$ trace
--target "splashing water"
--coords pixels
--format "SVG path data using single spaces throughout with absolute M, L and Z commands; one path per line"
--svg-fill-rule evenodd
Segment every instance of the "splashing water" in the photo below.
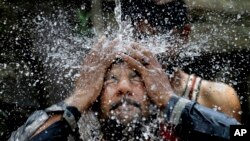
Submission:
M 66 21 L 67 13 L 63 11 L 59 11 L 59 14 L 56 20 L 51 19 L 45 16 L 38 15 L 36 19 L 37 30 L 36 39 L 34 45 L 39 53 L 43 56 L 44 64 L 48 71 L 49 77 L 52 84 L 56 85 L 52 87 L 57 87 L 54 93 L 59 93 L 59 95 L 54 95 L 55 99 L 59 98 L 62 99 L 68 96 L 68 94 L 74 84 L 74 79 L 80 74 L 78 74 L 82 60 L 86 54 L 91 48 L 93 45 L 95 39 L 96 41 L 97 36 L 93 37 L 95 38 L 82 37 L 72 32 L 72 26 Z M 187 43 L 180 47 L 180 46 L 172 42 L 173 38 L 170 34 L 163 34 L 165 35 L 160 35 L 144 38 L 137 42 L 141 43 L 143 47 L 144 47 L 152 52 L 156 55 L 162 53 L 167 52 L 171 55 L 177 55 L 175 59 L 182 59 L 186 57 L 191 57 L 199 56 L 201 51 L 199 47 L 203 45 L 203 50 L 205 49 L 205 45 L 207 41 L 208 36 L 203 36 L 206 38 L 200 38 L 200 41 Z M 124 46 L 136 41 L 133 37 L 133 29 L 130 21 L 121 21 L 121 5 L 120 0 L 116 0 L 115 17 L 119 27 L 117 32 L 109 37 L 117 37 L 121 43 L 116 47 L 117 51 L 125 51 L 123 47 Z M 92 113 L 89 114 L 91 120 L 81 120 L 79 125 L 81 134 L 81 137 L 85 140 L 97 140 L 98 135 L 91 139 L 85 139 L 93 137 L 93 133 L 85 132 L 84 128 L 90 129 L 89 131 L 95 130 L 94 134 L 101 134 L 94 129 L 99 130 L 100 126 L 97 122 L 96 117 L 97 116 Z M 156 124 L 151 123 L 153 124 L 145 127 L 146 131 L 143 135 L 147 137 L 150 136 L 151 139 L 154 138 L 151 131 Z M 192 61 L 181 64 L 177 64 L 181 67 L 188 64 Z M 63 88 L 66 92 L 61 92 Z M 88 125 L 83 127 L 82 125 Z
M 57 18 L 50 18 L 43 15 L 43 13 L 39 14 L 34 20 L 36 24 L 37 33 L 35 37 L 34 45 L 38 52 L 43 56 L 44 60 L 44 65 L 48 67 L 49 70 L 53 71 L 57 70 L 57 75 L 62 77 L 71 78 L 77 76 L 75 70 L 79 69 L 81 64 L 82 60 L 88 51 L 93 45 L 94 41 L 96 40 L 97 36 L 93 38 L 83 37 L 73 33 L 72 29 L 75 29 L 67 21 L 67 12 L 59 10 Z M 172 38 L 171 35 L 166 34 L 160 35 L 144 38 L 136 42 L 139 42 L 147 49 L 156 54 L 169 51 L 180 52 L 178 57 L 180 58 L 196 56 L 200 56 L 200 51 L 199 47 L 207 41 L 203 39 L 200 44 L 194 43 L 189 43 L 182 46 L 184 47 L 179 47 L 171 42 Z M 117 32 L 109 37 L 116 37 L 120 40 L 120 44 L 118 45 L 117 50 L 118 51 L 124 50 L 123 46 L 127 45 L 136 40 L 133 37 L 133 29 L 130 21 L 121 21 L 121 4 L 120 0 L 116 0 L 115 17 L 119 27 Z M 57 83 L 62 84 L 61 80 L 55 80 Z M 57 77 L 58 79 L 61 77 Z
M 67 22 L 68 13 L 63 10 L 58 10 L 58 14 L 53 16 L 47 16 L 43 13 L 41 13 L 33 20 L 36 24 L 34 46 L 37 51 L 42 56 L 44 64 L 48 74 L 47 78 L 50 78 L 49 82 L 56 85 L 51 88 L 55 92 L 51 91 L 50 97 L 55 97 L 53 102 L 56 101 L 56 97 L 60 97 L 62 99 L 68 96 L 74 85 L 74 79 L 78 76 L 78 72 L 80 68 L 81 63 L 86 54 L 91 48 L 100 35 L 96 35 L 92 38 L 88 37 L 83 37 L 73 32 L 74 27 Z M 133 28 L 130 19 L 126 21 L 122 21 L 121 16 L 121 4 L 120 0 L 116 0 L 116 6 L 114 11 L 116 20 L 119 27 L 118 30 L 108 37 L 111 41 L 115 37 L 119 39 L 119 44 L 116 48 L 117 51 L 122 51 L 126 52 L 123 47 L 135 41 L 140 43 L 144 47 L 150 51 L 154 54 L 158 54 L 166 52 L 170 56 L 165 56 L 165 58 L 169 57 L 168 61 L 171 62 L 171 61 L 178 62 L 177 60 L 181 60 L 188 57 L 192 58 L 200 55 L 201 50 L 200 46 L 203 46 L 202 50 L 205 50 L 205 46 L 208 36 L 203 36 L 207 38 L 200 38 L 200 41 L 194 42 L 190 42 L 181 46 L 175 43 L 176 40 L 173 39 L 170 34 L 156 35 L 138 40 L 134 39 Z M 191 61 L 187 62 L 178 64 L 180 68 L 193 62 Z
M 51 104 L 60 100 L 68 96 L 73 87 L 75 79 L 78 75 L 81 63 L 86 54 L 89 50 L 93 43 L 95 39 L 91 39 L 87 37 L 81 37 L 73 32 L 74 27 L 69 24 L 67 20 L 68 15 L 66 11 L 59 10 L 57 17 L 52 18 L 48 16 L 43 15 L 43 13 L 39 14 L 36 19 L 33 20 L 36 22 L 36 29 L 37 33 L 35 33 L 35 37 L 34 46 L 36 50 L 41 56 L 43 60 L 43 64 L 46 70 L 47 77 L 49 82 L 56 85 L 50 86 L 51 90 L 49 96 L 49 100 Z
M 48 99 L 44 100 L 47 105 L 51 105 L 64 99 L 70 95 L 75 84 L 74 81 L 79 76 L 79 72 L 83 59 L 100 36 L 94 29 L 89 29 L 96 35 L 92 37 L 83 36 L 74 31 L 78 28 L 69 20 L 72 20 L 72 11 L 60 7 L 54 6 L 47 9 L 43 7 L 33 13 L 27 13 L 31 16 L 25 16 L 16 21 L 21 22 L 25 24 L 13 24 L 8 30 L 8 36 L 3 34 L 1 39 L 5 39 L 5 42 L 13 42 L 14 46 L 9 46 L 4 43 L 5 48 L 17 47 L 24 48 L 22 42 L 24 38 L 32 38 L 30 42 L 34 43 L 26 49 L 32 49 L 31 53 L 36 52 L 31 55 L 31 60 L 36 60 L 37 55 L 42 64 L 34 63 L 25 60 L 26 52 L 19 51 L 18 53 L 10 52 L 3 50 L 3 60 L 7 59 L 6 63 L 0 63 L 1 78 L 0 83 L 3 84 L 0 90 L 0 98 L 9 103 L 14 103 L 21 106 L 31 106 L 36 107 L 37 103 L 41 103 L 37 97 L 38 94 L 45 94 Z M 241 36 L 246 35 L 245 41 L 249 43 L 250 38 L 248 29 L 249 25 L 247 22 L 243 25 L 238 26 L 245 17 L 244 12 L 239 14 L 233 19 L 224 20 L 226 15 L 213 17 L 213 14 L 219 14 L 211 12 L 205 15 L 208 21 L 209 25 L 202 20 L 197 23 L 207 27 L 201 30 L 201 33 L 195 33 L 194 39 L 187 43 L 179 45 L 177 41 L 170 34 L 156 35 L 149 37 L 143 37 L 139 40 L 135 38 L 132 22 L 129 18 L 124 21 L 121 16 L 122 12 L 121 7 L 121 0 L 115 0 L 114 17 L 117 23 L 117 27 L 108 26 L 104 33 L 111 33 L 106 40 L 111 40 L 117 37 L 120 42 L 115 51 L 120 51 L 127 52 L 123 47 L 133 42 L 139 42 L 142 46 L 156 55 L 166 53 L 158 59 L 175 63 L 177 67 L 184 68 L 187 66 L 190 71 L 203 68 L 189 67 L 198 62 L 195 58 L 203 57 L 203 53 L 211 53 L 211 50 L 227 52 L 231 45 L 240 50 L 241 45 L 237 46 Z M 242 70 L 237 69 L 237 65 L 243 62 L 249 65 L 249 60 L 241 57 L 242 60 L 235 62 L 225 58 L 219 62 L 217 58 L 213 56 L 208 60 L 212 60 L 211 65 L 205 68 L 212 70 L 210 74 L 204 71 L 201 77 L 210 78 L 216 81 L 225 82 L 234 86 L 238 85 L 245 87 L 240 74 L 247 73 Z M 100 125 L 96 113 L 88 113 L 82 118 L 78 124 L 80 130 L 82 140 L 100 140 Z M 145 139 L 159 140 L 154 133 L 162 119 L 161 115 L 157 115 L 157 119 L 144 127 L 145 131 L 143 134 Z M 22 10 L 22 5 L 15 7 L 10 6 L 15 11 L 13 15 L 23 15 L 27 9 Z M 12 23 L 15 16 L 9 18 L 3 15 L 1 24 L 6 25 Z M 0 112 L 7 119 L 12 116 L 11 112 L 5 114 L 5 106 L 1 107 Z M 239 96 L 241 103 L 245 103 L 247 96 L 249 100 L 249 92 L 246 92 L 246 96 Z M 19 34 L 23 30 L 29 30 L 27 37 L 21 37 L 26 34 Z M 18 35 L 12 40 L 7 41 L 9 35 L 14 36 L 12 32 Z M 16 109 L 25 113 L 31 112 L 23 108 Z M 249 84 L 244 77 L 244 81 L 249 89 Z M 194 26 L 191 34 L 198 29 Z M 11 78 L 7 77 L 8 81 L 4 78 L 7 73 Z M 45 2 L 45 6 L 54 4 Z M 219 35 L 219 40 L 213 39 Z M 1 11 L 6 5 L 2 4 Z M 31 21 L 29 21 L 36 14 L 35 18 Z M 215 107 L 216 110 L 220 110 L 220 107 Z M 36 65 L 34 71 L 32 64 Z M 87 7 L 82 6 L 82 11 Z M 240 27 L 242 31 L 236 31 Z M 227 34 L 232 30 L 233 34 Z M 220 39 L 222 39 L 223 43 L 219 43 Z M 248 75 L 247 81 L 250 79 L 248 74 L 243 75 Z M 5 26 L 0 28 L 1 32 Z M 4 15 L 11 15 L 10 12 Z M 234 79 L 233 76 L 240 76 Z M 152 108 L 152 111 L 159 113 Z M 229 47 L 223 48 L 221 45 Z M 19 56 L 24 56 L 21 60 Z M 28 29 L 31 25 L 32 29 Z M 32 12 L 34 10 L 27 10 Z M 10 50 L 17 51 L 16 49 Z
M 162 53 L 166 53 L 170 55 L 168 56 L 164 56 L 170 58 L 174 56 L 176 60 L 176 58 L 180 60 L 186 57 L 191 57 L 200 56 L 200 52 L 201 52 L 200 46 L 203 46 L 203 51 L 206 50 L 205 43 L 207 42 L 206 38 L 210 38 L 208 36 L 204 36 L 205 38 L 201 38 L 200 39 L 201 41 L 196 42 L 192 42 L 184 44 L 181 43 L 183 41 L 179 40 L 175 40 L 177 39 L 171 35 L 170 34 L 172 33 L 167 33 L 159 35 L 153 35 L 149 37 L 143 37 L 139 40 L 136 40 L 134 36 L 134 30 L 136 30 L 132 27 L 132 23 L 130 18 L 126 18 L 126 21 L 123 21 L 121 17 L 122 13 L 121 6 L 121 1 L 119 0 L 115 0 L 115 2 L 116 6 L 114 11 L 115 15 L 115 18 L 117 22 L 119 27 L 117 32 L 113 35 L 118 38 L 120 42 L 117 48 L 118 51 L 122 51 L 126 52 L 123 47 L 124 46 L 128 45 L 133 42 L 137 42 L 141 44 L 142 46 L 156 55 Z M 177 64 L 181 67 L 182 67 L 182 64 Z M 183 46 L 178 45 L 180 42 Z M 174 61 L 170 59 L 169 61 Z

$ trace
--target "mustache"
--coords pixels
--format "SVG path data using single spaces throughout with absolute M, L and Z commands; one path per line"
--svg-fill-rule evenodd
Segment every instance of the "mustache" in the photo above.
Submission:
M 142 110 L 141 107 L 141 105 L 137 102 L 133 100 L 125 98 L 124 98 L 119 101 L 112 104 L 111 105 L 111 109 L 109 110 L 113 110 L 119 107 L 120 106 L 124 103 L 126 103 L 128 105 L 132 105 L 140 109 L 141 110 Z

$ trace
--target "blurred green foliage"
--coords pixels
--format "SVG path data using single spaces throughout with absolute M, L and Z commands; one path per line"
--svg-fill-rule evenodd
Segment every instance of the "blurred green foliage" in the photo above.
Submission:
M 88 11 L 84 10 L 77 10 L 76 14 L 77 16 L 76 15 L 77 19 L 77 24 L 75 30 L 75 32 L 81 35 L 90 37 L 93 36 L 92 25 L 90 19 L 90 13 Z

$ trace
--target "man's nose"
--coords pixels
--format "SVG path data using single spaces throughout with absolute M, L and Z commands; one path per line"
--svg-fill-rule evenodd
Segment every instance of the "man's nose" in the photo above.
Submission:
M 129 95 L 127 96 L 132 95 L 132 91 L 130 90 L 132 90 L 132 86 L 129 80 L 128 79 L 125 79 L 121 80 L 118 84 L 118 89 L 117 94 L 120 95 Z

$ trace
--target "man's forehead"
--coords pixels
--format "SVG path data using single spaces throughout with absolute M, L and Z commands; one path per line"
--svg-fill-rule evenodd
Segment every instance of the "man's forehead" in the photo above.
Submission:
M 121 62 L 119 63 L 115 63 L 111 65 L 110 70 L 110 71 L 114 70 L 125 69 L 133 71 L 135 69 L 133 69 L 128 65 L 129 64 L 125 62 Z
M 127 63 L 123 62 L 121 63 L 116 64 L 118 63 L 114 64 L 112 64 L 112 66 L 108 70 L 105 75 L 106 80 L 108 78 L 109 78 L 114 75 L 116 76 L 120 76 L 126 74 L 124 75 L 128 74 L 132 74 L 130 73 L 135 72 Z

